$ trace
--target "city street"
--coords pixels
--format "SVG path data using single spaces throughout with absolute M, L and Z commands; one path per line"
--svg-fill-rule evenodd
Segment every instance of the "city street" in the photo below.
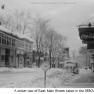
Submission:
M 0 74 L 0 87 L 27 87 L 31 88 L 29 87 L 35 87 L 33 88 L 37 87 L 41 88 L 39 87 L 44 87 L 44 74 L 43 70 L 36 68 L 33 69 L 21 69 L 15 70 L 11 69 L 13 70 L 6 72 L 8 71 L 2 72 Z M 72 78 L 73 78 L 72 74 L 71 73 L 67 73 L 65 70 L 59 69 L 50 69 L 52 70 L 48 70 L 47 75 L 47 82 L 46 80 L 47 84 L 47 87 L 60 87 L 66 82 L 67 82 Z
M 94 33 L 94 0 L 0 0 L 0 88 L 55 88 L 94 88 Z M 36 93 L 38 93 L 37 90 Z
M 39 88 L 44 87 L 44 74 L 43 70 L 36 68 L 31 69 L 27 68 L 28 69 L 23 68 L 25 69 L 17 69 L 19 70 L 14 69 L 10 69 L 7 71 L 0 72 L 0 87 L 3 88 L 1 87 L 8 88 L 21 88 L 19 87 L 24 88 L 22 87 L 31 88 L 37 88 L 35 87 Z M 60 88 L 67 87 L 94 87 L 94 83 L 93 85 L 94 79 L 94 74 L 89 71 L 85 72 L 86 71 L 80 71 L 80 74 L 73 74 L 61 69 L 50 69 L 52 70 L 48 70 L 47 75 L 47 79 L 46 83 L 47 81 L 46 87 L 53 88 L 57 88 L 62 87 Z

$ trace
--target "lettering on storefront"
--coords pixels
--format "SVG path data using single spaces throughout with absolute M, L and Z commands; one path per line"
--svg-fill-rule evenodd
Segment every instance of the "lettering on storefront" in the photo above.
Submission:
M 81 37 L 81 39 L 93 39 L 94 41 L 94 34 L 88 34 L 90 35 L 84 34 L 82 34 Z

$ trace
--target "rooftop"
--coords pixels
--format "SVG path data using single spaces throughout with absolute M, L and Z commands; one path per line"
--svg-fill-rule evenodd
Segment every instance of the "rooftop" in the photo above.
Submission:
M 27 35 L 16 32 L 12 32 L 4 27 L 2 26 L 0 26 L 0 30 L 4 32 L 4 33 L 8 33 L 6 34 L 12 35 L 21 39 L 25 39 L 31 42 L 33 42 L 33 39 L 28 36 Z
M 94 28 L 94 23 L 89 22 L 89 23 L 79 25 L 79 29 L 80 27 L 83 28 Z

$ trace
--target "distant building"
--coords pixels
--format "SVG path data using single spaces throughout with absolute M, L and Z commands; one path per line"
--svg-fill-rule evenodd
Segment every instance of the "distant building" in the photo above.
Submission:
M 56 58 L 52 57 L 53 60 L 52 61 L 52 67 L 57 67 L 62 68 L 64 63 L 64 60 L 65 62 L 67 58 L 68 60 L 70 56 L 69 55 L 69 48 L 67 46 L 66 48 L 62 48 L 62 50 L 59 55 L 59 57 L 57 54 L 57 58 L 55 57 Z
M 79 34 L 80 38 L 82 41 L 82 43 L 87 44 L 87 59 L 86 63 L 88 67 L 92 69 L 93 72 L 94 70 L 94 26 L 90 23 L 87 25 L 80 25 L 78 29 L 79 30 Z
M 19 68 L 29 66 L 32 60 L 30 59 L 32 59 L 32 55 L 30 54 L 32 54 L 33 46 L 33 40 L 32 42 L 31 38 L 29 38 L 26 36 L 22 34 L 12 33 L 8 30 L 1 26 L 0 27 L 0 67 L 21 67 Z

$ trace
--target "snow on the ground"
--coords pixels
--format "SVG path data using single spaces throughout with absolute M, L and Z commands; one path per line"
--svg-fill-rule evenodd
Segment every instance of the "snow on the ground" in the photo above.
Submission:
M 1 74 L 0 83 L 0 87 L 13 87 L 11 88 L 15 87 L 20 88 L 18 87 L 26 88 L 24 87 L 31 88 L 37 88 L 35 87 L 39 88 L 44 87 L 44 71 L 40 68 L 24 68 L 20 69 L 10 68 L 0 68 L 0 73 L 1 71 L 0 76 Z M 76 77 L 75 75 L 66 71 L 66 70 L 55 68 L 56 69 L 51 69 L 47 71 L 47 82 L 46 80 L 47 84 L 47 87 L 51 88 L 51 87 L 55 88 L 56 87 L 61 87 L 65 84 L 71 82 L 72 79 Z
M 80 73 L 82 74 L 85 73 L 83 74 L 87 73 L 90 73 L 92 71 L 89 69 L 80 69 Z
M 2 67 L 1 69 L 0 67 L 0 72 L 30 72 L 42 70 L 38 68 L 12 68 Z

